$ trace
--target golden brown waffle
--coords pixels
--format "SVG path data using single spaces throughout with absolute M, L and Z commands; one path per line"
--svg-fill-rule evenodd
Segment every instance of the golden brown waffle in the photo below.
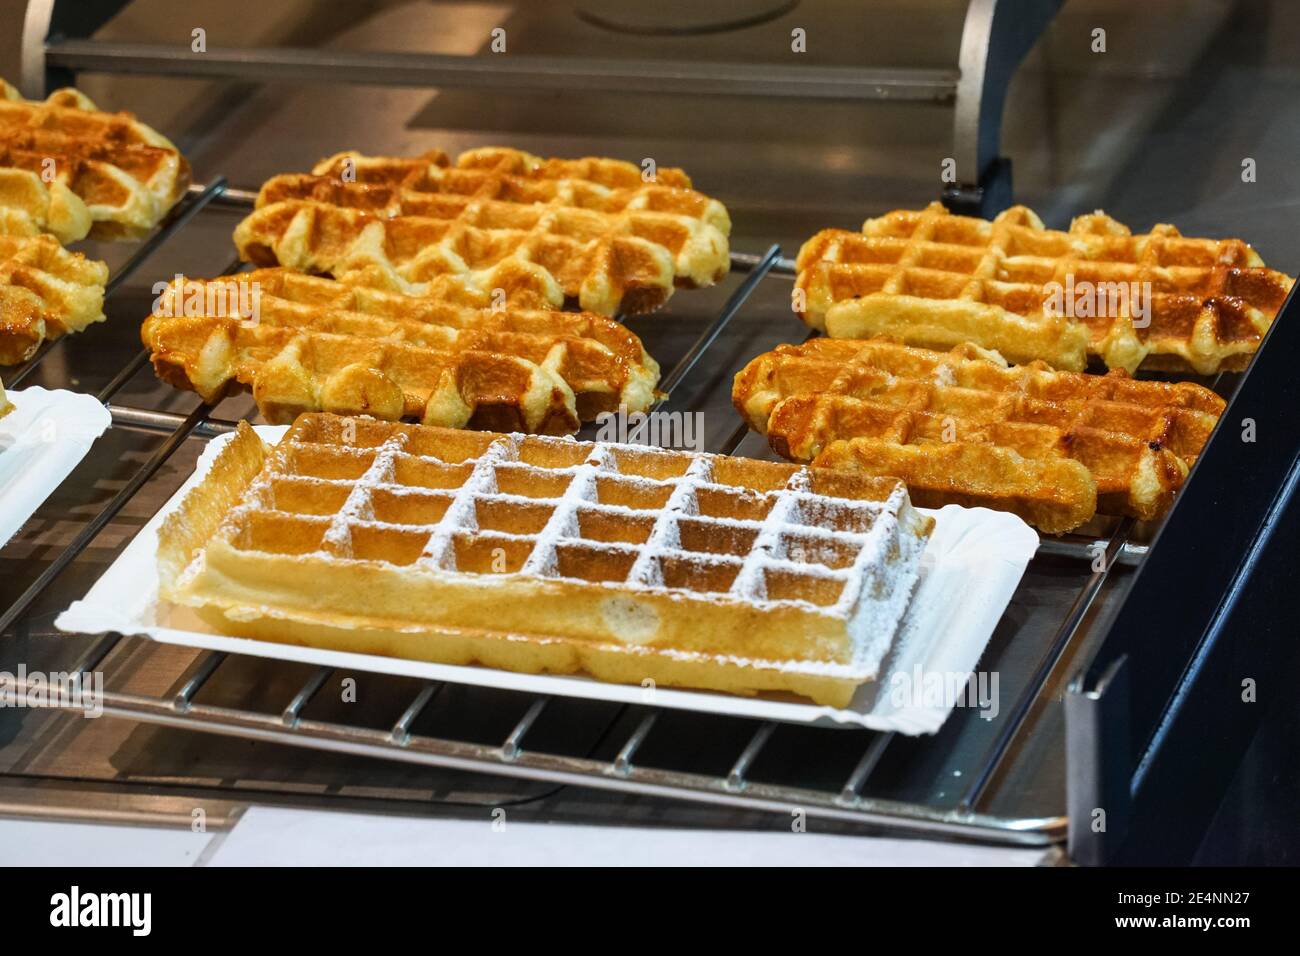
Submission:
M 29 359 L 45 339 L 55 339 L 68 332 L 79 332 L 89 325 L 104 320 L 103 302 L 108 273 L 106 264 L 65 250 L 52 235 L 6 235 L 0 227 L 0 365 L 12 365 Z
M 800 346 L 784 345 L 753 360 L 735 379 L 732 399 L 744 418 L 784 457 L 821 466 L 903 478 L 918 505 L 935 508 L 949 503 L 1009 510 L 1044 531 L 1058 534 L 1083 524 L 1096 512 L 1152 519 L 1165 511 L 1212 431 L 1225 404 L 1219 396 L 1197 384 L 1136 381 L 1118 369 L 1102 376 L 1051 370 L 1045 363 L 1011 367 L 998 355 L 966 344 L 944 354 L 884 340 L 856 341 L 816 338 Z
M 58 90 L 43 102 L 25 101 L 13 87 L 0 80 L 0 212 L 11 231 L 49 231 L 65 243 L 90 236 L 94 238 L 137 238 L 147 233 L 185 193 L 190 183 L 190 165 L 169 140 L 128 113 L 100 112 L 90 100 L 74 89 Z
M 356 272 L 367 274 L 367 284 L 413 294 L 490 296 L 497 289 L 515 306 L 558 308 L 568 300 L 601 315 L 650 312 L 664 304 L 676 286 L 701 287 L 717 283 L 728 271 L 730 220 L 722 204 L 690 189 L 690 179 L 678 169 L 658 169 L 654 183 L 643 182 L 638 166 L 610 159 L 546 160 L 514 149 L 486 148 L 463 153 L 453 167 L 439 151 L 409 160 L 342 153 L 318 163 L 312 173 L 277 176 L 261 187 L 256 209 L 236 229 L 234 238 L 242 259 L 261 265 L 280 265 L 339 277 Z
M 990 221 L 951 215 L 937 202 L 922 211 L 896 211 L 864 223 L 861 233 L 826 229 L 804 244 L 797 259 L 796 308 L 805 322 L 838 338 L 862 339 L 885 334 L 918 346 L 946 349 L 966 341 L 997 351 L 1013 362 L 1043 360 L 1060 369 L 1083 371 L 1087 355 L 1097 356 L 1111 368 L 1189 370 L 1204 374 L 1245 367 L 1280 308 L 1294 280 L 1264 267 L 1260 257 L 1243 241 L 1185 238 L 1172 225 L 1159 225 L 1139 236 L 1101 212 L 1075 218 L 1068 232 L 1047 230 L 1032 210 L 1016 205 Z
M 288 423 L 304 410 L 365 414 L 388 420 L 415 418 L 426 424 L 546 433 L 572 432 L 604 411 L 644 412 L 655 401 L 659 369 L 633 333 L 610 319 L 591 314 L 509 308 L 496 310 L 378 291 L 282 269 L 267 269 L 216 280 L 174 280 L 142 327 L 142 337 L 159 376 L 175 386 L 196 391 L 208 402 L 219 400 L 235 382 L 250 386 L 263 416 L 271 423 Z
M 933 520 L 914 511 L 900 482 L 716 456 L 305 415 L 272 450 L 244 423 L 205 479 L 164 523 L 159 536 L 161 596 L 196 608 L 220 632 L 259 639 L 452 664 L 478 663 L 520 672 L 585 673 L 605 681 L 683 686 L 743 693 L 787 690 L 836 707 L 847 704 L 857 686 L 875 677 L 908 602 Z

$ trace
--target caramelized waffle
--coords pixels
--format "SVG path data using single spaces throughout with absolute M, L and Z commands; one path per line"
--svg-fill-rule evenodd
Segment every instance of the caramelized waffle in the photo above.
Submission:
M 0 80 L 0 211 L 10 231 L 48 231 L 65 243 L 84 238 L 137 238 L 147 233 L 185 193 L 190 183 L 190 166 L 172 143 L 129 113 L 100 112 L 88 98 L 74 89 L 57 90 L 43 102 L 25 101 L 13 87 Z
M 65 250 L 52 235 L 6 235 L 0 228 L 0 365 L 16 364 L 30 358 L 44 340 L 57 338 L 68 332 L 79 332 L 89 325 L 104 320 L 103 302 L 108 273 L 106 264 Z
M 755 461 L 541 437 L 468 432 L 314 414 L 302 416 L 272 450 L 245 424 L 159 532 L 160 594 L 171 602 L 195 607 L 215 629 L 237 636 L 453 664 L 478 663 L 520 672 L 585 673 L 605 681 L 693 687 L 739 693 L 786 690 L 834 706 L 845 706 L 858 685 L 875 677 L 909 599 L 933 520 L 914 511 L 901 482 Z
M 1173 225 L 1156 225 L 1149 234 L 1137 234 L 1100 212 L 1075 218 L 1067 232 L 1048 230 L 1031 210 L 1018 205 L 989 220 L 951 215 L 935 202 L 922 211 L 897 211 L 865 222 L 860 233 L 826 229 L 804 244 L 797 259 L 796 308 L 805 322 L 838 338 L 862 339 L 884 334 L 918 346 L 946 349 L 967 341 L 997 351 L 1013 362 L 1045 361 L 1057 368 L 1082 371 L 1090 354 L 1111 367 L 1133 371 L 1138 367 L 1210 374 L 1245 367 L 1276 315 L 1294 280 L 1264 266 L 1258 254 L 1243 241 L 1183 237 Z
M 259 265 L 278 265 L 341 277 L 357 271 L 367 275 L 366 284 L 417 295 L 488 295 L 499 288 L 512 305 L 558 309 L 568 299 L 585 310 L 604 315 L 650 312 L 662 305 L 676 288 L 714 285 L 728 272 L 730 222 L 724 205 L 691 189 L 691 181 L 680 169 L 660 168 L 653 182 L 644 182 L 638 166 L 610 159 L 546 160 L 511 148 L 485 148 L 462 153 L 454 165 L 439 151 L 409 160 L 342 153 L 318 163 L 311 174 L 278 175 L 262 186 L 255 210 L 237 228 L 233 237 L 243 259 Z
M 195 390 L 208 402 L 218 401 L 235 383 L 250 386 L 263 416 L 271 423 L 288 423 L 304 410 L 364 414 L 388 420 L 416 418 L 425 424 L 564 434 L 608 411 L 645 412 L 655 400 L 659 369 L 633 333 L 612 320 L 594 314 L 508 308 L 498 310 L 379 291 L 282 269 L 266 269 L 213 280 L 175 279 L 143 325 L 142 336 L 159 377 L 178 387 Z
M 1216 394 L 1198 385 L 1134 380 L 1118 369 L 1103 376 L 1057 371 L 1040 362 L 1013 368 L 1000 355 L 966 344 L 944 354 L 881 339 L 865 341 L 816 338 L 800 346 L 784 345 L 753 360 L 735 379 L 732 399 L 742 415 L 782 456 L 818 466 L 902 478 L 919 506 L 934 507 L 952 503 L 1011 511 L 1045 532 L 1062 533 L 1083 524 L 1097 512 L 1152 519 L 1165 511 L 1213 429 L 1225 403 Z

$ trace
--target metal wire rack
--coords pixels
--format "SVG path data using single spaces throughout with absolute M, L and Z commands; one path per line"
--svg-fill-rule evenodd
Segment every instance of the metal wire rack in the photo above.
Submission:
M 196 702 L 196 695 L 216 674 L 229 655 L 206 651 L 172 695 L 148 696 L 105 688 L 103 704 L 106 715 L 173 727 L 446 768 L 783 813 L 796 809 L 813 816 L 909 833 L 956 837 L 1003 844 L 1048 845 L 1065 839 L 1066 817 L 1006 817 L 980 811 L 989 789 L 1032 712 L 1043 701 L 1051 674 L 1078 636 L 1082 625 L 1114 567 L 1139 564 L 1148 548 L 1133 540 L 1134 523 L 1124 519 L 1104 538 L 1076 536 L 1043 540 L 1037 558 L 1077 560 L 1082 567 L 1074 596 L 956 802 L 948 806 L 873 797 L 862 792 L 896 739 L 896 734 L 849 730 L 861 747 L 838 786 L 819 787 L 770 784 L 753 778 L 751 770 L 778 728 L 773 722 L 750 720 L 747 739 L 725 773 L 708 774 L 640 765 L 636 757 L 664 714 L 650 705 L 640 715 L 620 713 L 633 727 L 607 757 L 577 756 L 529 748 L 531 730 L 553 700 L 537 695 L 500 744 L 473 743 L 412 732 L 417 719 L 447 686 L 441 682 L 424 682 L 391 727 L 377 729 L 303 717 L 304 709 L 332 675 L 332 668 L 317 668 L 275 714 Z M 141 351 L 96 396 L 111 412 L 113 426 L 166 436 L 153 453 L 0 616 L 0 636 L 6 633 L 189 438 L 206 439 L 234 430 L 235 422 L 211 417 L 212 407 L 202 404 L 186 415 L 116 404 L 115 396 L 148 361 Z M 732 253 L 732 267 L 745 278 L 661 383 L 670 398 L 763 281 L 794 275 L 793 263 L 774 245 L 762 254 Z M 222 177 L 194 188 L 110 280 L 106 293 L 111 296 L 156 251 L 207 208 L 250 208 L 256 194 L 231 188 Z M 123 637 L 109 633 L 92 640 L 70 670 L 88 673 L 98 668 Z M 17 387 L 65 339 L 47 345 L 11 376 L 6 386 Z M 731 455 L 747 433 L 743 423 L 715 451 Z M 55 698 L 48 706 L 72 708 L 74 701 Z M 696 721 L 720 720 L 705 714 L 691 714 Z M 238 271 L 237 260 L 226 271 Z

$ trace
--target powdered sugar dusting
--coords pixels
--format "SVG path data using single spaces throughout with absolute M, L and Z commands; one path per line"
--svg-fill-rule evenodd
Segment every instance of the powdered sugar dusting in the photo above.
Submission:
M 882 500 L 855 500 L 814 493 L 808 469 L 623 445 L 517 435 L 501 436 L 464 458 L 464 444 L 445 453 L 398 427 L 390 437 L 366 449 L 300 440 L 290 431 L 221 530 L 233 542 L 241 525 L 256 511 L 304 524 L 329 522 L 315 556 L 333 560 L 380 560 L 487 584 L 503 575 L 581 581 L 620 592 L 656 591 L 677 599 L 772 609 L 785 606 L 843 621 L 853 642 L 854 660 L 850 669 L 874 668 L 905 609 L 926 540 L 898 518 L 908 499 L 900 484 Z M 275 500 L 276 481 L 321 488 L 310 507 L 332 495 L 343 501 L 333 514 L 294 510 L 292 495 Z M 502 551 L 504 567 L 461 567 L 458 548 L 468 543 Z M 354 533 L 400 541 L 390 553 L 375 545 L 359 555 L 353 546 Z M 603 571 L 627 566 L 626 576 L 609 581 Z M 586 577 L 593 561 L 602 565 L 602 575 Z
M 398 433 L 382 445 L 368 469 L 355 483 L 343 506 L 334 517 L 322 540 L 323 545 L 328 552 L 345 557 L 351 556 L 351 526 L 358 521 L 372 518 L 371 500 L 374 489 L 392 481 L 394 460 L 399 451 L 406 443 L 406 434 Z

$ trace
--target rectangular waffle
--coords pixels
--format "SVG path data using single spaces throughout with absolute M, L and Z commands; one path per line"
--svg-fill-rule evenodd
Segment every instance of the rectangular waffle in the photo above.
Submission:
M 194 607 L 219 632 L 252 638 L 453 664 L 478 663 L 520 672 L 585 673 L 605 681 L 694 687 L 740 693 L 787 690 L 836 707 L 847 704 L 857 686 L 875 677 L 909 599 L 933 520 L 914 511 L 900 482 L 724 457 L 543 437 L 467 432 L 316 414 L 302 416 L 272 450 L 244 423 L 203 480 L 165 521 L 159 535 L 160 594 L 165 600 Z
M 636 165 L 610 159 L 547 160 L 510 148 L 482 148 L 461 154 L 454 166 L 440 151 L 409 160 L 342 153 L 319 162 L 311 174 L 278 175 L 262 186 L 255 211 L 236 227 L 234 239 L 242 259 L 260 265 L 278 265 L 340 277 L 353 272 L 369 273 L 368 284 L 412 294 L 449 295 L 448 289 L 485 296 L 500 288 L 511 305 L 558 309 L 567 299 L 597 314 L 647 313 L 661 306 L 677 287 L 713 286 L 728 272 L 730 222 L 724 205 L 691 189 L 691 181 L 680 169 L 660 168 L 648 183 Z
M 263 416 L 271 423 L 289 423 L 302 411 L 366 414 L 388 420 L 413 417 L 426 424 L 564 434 L 608 411 L 645 412 L 655 400 L 659 368 L 633 333 L 613 320 L 591 314 L 514 308 L 490 309 L 369 289 L 282 269 L 266 269 L 213 280 L 175 279 L 141 329 L 159 378 L 215 403 L 236 383 L 250 386 Z
M 16 364 L 30 358 L 44 340 L 57 338 L 68 332 L 79 332 L 89 325 L 104 320 L 103 303 L 108 273 L 107 264 L 65 250 L 52 235 L 6 235 L 0 223 L 0 365 Z
M 137 238 L 149 232 L 188 189 L 191 177 L 189 164 L 169 140 L 127 112 L 111 113 L 99 111 L 91 100 L 72 88 L 55 91 L 43 102 L 25 101 L 14 88 L 0 79 L 0 214 L 11 231 L 48 231 L 65 243 L 85 238 Z
M 1273 321 L 1294 280 L 1264 266 L 1256 251 L 1242 241 L 1183 237 L 1173 225 L 1159 225 L 1139 236 L 1101 212 L 1075 218 L 1068 232 L 1048 230 L 1031 210 L 1016 205 L 989 221 L 949 214 L 938 202 L 920 211 L 899 210 L 865 222 L 860 233 L 826 229 L 804 244 L 797 259 L 796 310 L 808 324 L 837 338 L 863 339 L 886 334 L 913 345 L 944 349 L 966 342 L 997 351 L 1017 364 L 1041 359 L 1060 369 L 1082 371 L 1088 356 L 1097 356 L 1109 367 L 1133 371 L 1138 367 L 1210 374 L 1244 368 Z M 1054 290 L 1110 290 L 1113 300 L 1101 316 L 1079 317 Z M 1131 300 L 1113 293 L 1149 282 L 1149 313 L 1135 322 Z
M 998 355 L 967 344 L 943 354 L 882 339 L 865 341 L 816 338 L 800 346 L 783 345 L 753 360 L 734 380 L 733 401 L 744 418 L 782 456 L 818 466 L 903 478 L 917 503 L 927 508 L 952 503 L 1011 511 L 1043 531 L 1057 534 L 1078 527 L 1098 512 L 1151 519 L 1165 512 L 1224 409 L 1222 398 L 1197 384 L 1136 381 L 1119 369 L 1102 376 L 1056 371 L 1041 363 L 1011 367 Z

